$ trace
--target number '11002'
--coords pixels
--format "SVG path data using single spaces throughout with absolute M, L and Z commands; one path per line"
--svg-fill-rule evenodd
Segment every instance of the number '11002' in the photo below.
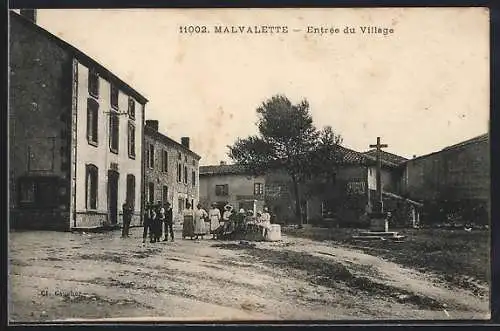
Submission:
M 208 30 L 206 26 L 180 26 L 179 28 L 179 32 L 184 34 L 191 33 L 191 34 L 196 33 L 208 33 Z

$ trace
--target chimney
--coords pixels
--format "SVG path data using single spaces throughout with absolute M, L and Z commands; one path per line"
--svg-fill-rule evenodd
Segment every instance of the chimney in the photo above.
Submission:
M 24 17 L 32 22 L 36 24 L 36 9 L 21 9 L 20 11 L 20 15 Z
M 220 161 L 220 165 L 226 165 L 226 162 L 224 161 Z
M 159 123 L 159 121 L 157 120 L 146 120 L 146 126 L 156 131 L 158 131 Z
M 189 149 L 190 147 L 190 138 L 188 137 L 182 137 L 181 140 L 181 144 L 187 148 Z

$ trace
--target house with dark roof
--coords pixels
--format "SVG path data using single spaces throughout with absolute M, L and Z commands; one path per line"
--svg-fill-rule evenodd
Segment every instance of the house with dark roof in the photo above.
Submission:
M 283 170 L 273 170 L 261 176 L 254 176 L 242 166 L 222 163 L 218 165 L 204 166 L 200 167 L 200 200 L 207 204 L 217 202 L 222 206 L 228 202 L 236 208 L 257 209 L 267 206 L 278 221 L 290 222 L 297 221 L 295 214 L 295 202 L 293 186 L 290 176 Z M 303 199 L 302 208 L 306 222 L 313 222 L 321 220 L 326 217 L 331 216 L 351 221 L 364 214 L 370 206 L 375 193 L 375 157 L 361 153 L 345 147 L 339 146 L 342 164 L 335 172 L 335 178 L 326 181 L 322 178 L 311 178 L 302 189 Z M 402 170 L 401 166 L 391 160 L 382 159 L 382 174 L 383 190 L 392 194 L 392 199 L 398 192 L 400 174 Z
M 109 226 L 119 226 L 122 220 L 122 203 L 127 202 L 134 207 L 132 225 L 140 225 L 143 213 L 142 197 L 143 185 L 142 148 L 145 107 L 148 100 L 139 92 L 89 56 L 36 24 L 34 10 L 23 10 L 21 16 L 13 11 L 9 12 L 9 145 L 10 225 L 14 228 L 29 228 L 63 230 Z
M 196 205 L 199 201 L 199 162 L 201 158 L 199 155 L 190 149 L 190 137 L 182 137 L 180 143 L 174 140 L 159 131 L 159 122 L 156 120 L 147 120 L 144 129 L 145 138 L 144 147 L 145 186 L 145 200 L 150 203 L 156 203 L 159 201 L 164 204 L 168 202 L 172 207 L 174 220 L 178 221 L 188 202 L 192 205 Z
M 362 153 L 339 145 L 339 151 L 342 158 L 341 163 L 335 171 L 334 178 L 311 178 L 305 185 L 302 190 L 303 197 L 302 202 L 303 219 L 309 223 L 320 222 L 326 218 L 349 223 L 354 223 L 361 219 L 367 212 L 371 211 L 376 190 L 376 158 L 373 152 Z M 266 200 L 275 214 L 280 218 L 291 220 L 295 218 L 294 203 L 295 199 L 290 178 L 285 172 L 274 172 L 266 175 Z M 387 152 L 381 159 L 381 172 L 382 188 L 384 193 L 384 200 L 389 199 L 394 200 L 394 196 L 399 196 L 400 188 L 400 177 L 404 169 L 401 163 L 395 162 L 406 159 Z M 401 201 L 405 200 L 401 197 Z
M 422 202 L 432 210 L 433 206 L 437 211 L 429 210 L 428 214 L 436 215 L 432 221 L 445 220 L 448 214 L 460 214 L 464 217 L 480 222 L 485 223 L 489 221 L 488 213 L 490 200 L 490 157 L 489 134 L 484 134 L 447 147 L 439 151 L 411 159 L 405 162 L 404 170 L 401 180 L 401 192 L 409 198 Z
M 222 162 L 218 165 L 200 166 L 200 200 L 204 207 L 209 208 L 212 203 L 216 203 L 221 210 L 228 204 L 232 205 L 235 210 L 245 209 L 246 210 L 251 210 L 255 212 L 264 210 L 265 198 L 266 176 L 255 176 L 246 170 L 241 166 Z

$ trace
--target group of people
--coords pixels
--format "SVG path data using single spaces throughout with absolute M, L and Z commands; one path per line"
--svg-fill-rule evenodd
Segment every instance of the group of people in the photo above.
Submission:
M 224 211 L 222 215 L 215 202 L 207 213 L 199 203 L 194 211 L 189 204 L 183 214 L 184 221 L 183 226 L 183 238 L 189 237 L 196 240 L 208 233 L 212 234 L 212 239 L 221 239 L 224 235 L 239 232 L 245 232 L 252 226 L 262 232 L 262 236 L 265 237 L 271 226 L 270 221 L 271 217 L 266 207 L 263 212 L 258 211 L 256 217 L 252 210 L 245 211 L 243 208 L 238 213 L 233 211 L 233 207 L 229 204 L 224 207 Z
M 182 212 L 183 218 L 183 224 L 182 239 L 188 238 L 196 240 L 203 239 L 205 235 L 211 234 L 213 239 L 220 239 L 226 235 L 239 232 L 245 232 L 252 228 L 259 230 L 264 238 L 271 227 L 271 217 L 266 206 L 263 212 L 259 211 L 254 216 L 254 211 L 241 209 L 237 212 L 233 211 L 233 207 L 229 204 L 225 206 L 222 215 L 216 203 L 213 203 L 208 212 L 203 209 L 201 204 L 197 204 L 196 209 L 193 209 L 191 204 L 187 202 L 186 209 Z M 143 243 L 145 243 L 149 234 L 150 243 L 162 241 L 168 241 L 169 234 L 171 241 L 174 241 L 173 224 L 173 214 L 171 205 L 167 201 L 164 205 L 159 200 L 156 204 L 152 203 L 146 204 L 143 226 Z M 122 237 L 128 237 L 130 224 L 133 212 L 133 207 L 127 202 L 123 204 L 123 222 Z
M 159 242 L 164 234 L 163 241 L 168 241 L 168 237 L 170 233 L 171 241 L 174 241 L 173 224 L 173 214 L 172 209 L 170 203 L 166 202 L 164 206 L 159 200 L 156 204 L 147 204 L 145 210 L 144 220 L 143 239 L 143 243 L 145 243 L 149 232 L 149 238 L 151 243 Z

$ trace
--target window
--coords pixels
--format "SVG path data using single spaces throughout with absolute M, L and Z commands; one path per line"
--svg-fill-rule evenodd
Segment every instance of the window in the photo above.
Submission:
M 162 159 L 162 171 L 164 172 L 168 172 L 168 152 L 165 150 L 163 150 Z
M 182 156 L 180 152 L 178 152 L 178 160 L 182 160 Z
M 186 166 L 184 166 L 184 183 L 187 184 L 188 182 L 188 167 Z
M 254 195 L 263 195 L 264 193 L 264 185 L 261 183 L 255 183 L 254 186 Z
M 177 180 L 180 184 L 182 181 L 182 167 L 181 163 L 178 163 L 177 166 Z
M 88 98 L 87 103 L 87 138 L 89 143 L 93 145 L 97 145 L 98 139 L 98 113 L 99 105 L 97 101 L 91 98 Z
M 187 163 L 187 156 L 184 157 L 184 162 Z
M 100 97 L 99 96 L 99 77 L 96 71 L 92 69 L 88 71 L 88 91 L 90 95 L 96 98 Z
M 98 168 L 94 165 L 90 164 L 86 166 L 86 209 L 91 210 L 97 210 L 98 179 Z
M 19 188 L 19 194 L 18 199 L 20 206 L 25 207 L 48 208 L 53 208 L 57 206 L 59 202 L 58 197 L 58 178 L 52 177 L 21 177 L 18 182 Z
M 154 145 L 152 144 L 149 145 L 147 161 L 148 163 L 148 167 L 152 169 L 154 168 Z
M 196 161 L 194 160 L 192 160 L 192 165 L 195 166 L 196 166 Z
M 162 195 L 162 200 L 164 205 L 169 201 L 168 198 L 168 186 L 163 186 Z
M 150 203 L 154 203 L 154 183 L 152 182 L 151 181 L 148 185 L 148 199 Z
M 135 205 L 135 176 L 131 174 L 128 174 L 127 176 L 126 189 L 126 201 L 133 206 Z
M 185 208 L 185 202 L 183 198 L 179 198 L 178 201 L 178 212 L 180 215 Z
M 216 196 L 227 196 L 229 194 L 228 189 L 228 184 L 223 184 L 225 185 L 216 185 L 215 188 L 215 192 Z
M 115 153 L 118 153 L 119 145 L 119 118 L 118 114 L 112 111 L 111 110 L 110 115 L 109 126 L 110 134 L 109 138 L 110 150 Z
M 196 171 L 193 170 L 192 173 L 192 186 L 195 187 L 196 185 Z
M 134 120 L 135 118 L 135 103 L 134 99 L 129 97 L 128 104 L 128 114 L 130 118 L 130 119 Z
M 19 202 L 23 204 L 26 203 L 34 203 L 35 201 L 36 183 L 31 181 L 25 180 L 24 181 L 20 181 L 20 195 Z
M 111 106 L 116 109 L 118 109 L 118 100 L 119 92 L 117 87 L 113 84 L 111 84 L 110 95 Z
M 135 158 L 136 154 L 135 141 L 135 124 L 134 126 L 133 122 L 129 121 L 128 126 L 128 153 L 130 158 Z

